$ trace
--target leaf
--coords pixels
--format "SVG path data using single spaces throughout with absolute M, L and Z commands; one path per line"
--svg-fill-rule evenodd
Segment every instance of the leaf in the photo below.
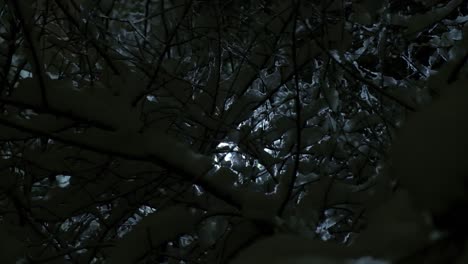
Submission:
M 425 30 L 432 25 L 443 19 L 459 6 L 459 5 L 463 3 L 463 0 L 452 0 L 447 3 L 441 7 L 433 9 L 427 12 L 422 14 L 418 14 L 411 16 L 393 15 L 391 19 L 391 23 L 395 25 L 405 26 L 407 29 L 405 32 L 405 36 L 411 38 L 417 36 L 420 32 Z
M 346 120 L 345 125 L 344 123 L 343 129 L 344 131 L 349 133 L 353 132 L 357 132 L 367 127 L 371 127 L 379 124 L 382 122 L 380 117 L 378 115 L 374 114 L 370 114 L 369 112 L 365 111 L 359 111 L 359 112 L 352 116 L 350 119 Z
M 330 109 L 332 109 L 335 113 L 338 109 L 339 101 L 339 94 L 335 87 L 332 86 L 327 83 L 323 89 L 322 90 L 325 98 L 329 105 Z

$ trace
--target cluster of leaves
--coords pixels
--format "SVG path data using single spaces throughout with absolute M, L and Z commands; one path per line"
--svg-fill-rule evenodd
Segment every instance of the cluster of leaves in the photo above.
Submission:
M 468 151 L 465 120 L 467 92 L 462 89 L 467 80 L 468 8 L 466 1 L 330 0 L 239 0 L 157 0 L 135 1 L 113 0 L 0 0 L 0 245 L 0 258 L 10 263 L 233 263 L 267 262 L 272 263 L 382 263 L 368 256 L 399 263 L 466 261 L 466 212 L 466 169 L 461 168 Z M 460 214 L 455 228 L 450 227 L 453 215 Z M 388 152 L 396 134 L 399 139 L 388 157 Z M 400 130 L 408 115 L 408 125 Z

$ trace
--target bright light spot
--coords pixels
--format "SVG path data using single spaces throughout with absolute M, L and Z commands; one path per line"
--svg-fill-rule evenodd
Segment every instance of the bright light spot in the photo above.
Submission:
M 298 196 L 297 195 L 297 200 L 296 204 L 298 204 L 302 201 L 305 196 L 305 192 L 300 192 Z
M 12 157 L 13 153 L 9 150 L 0 150 L 0 155 L 2 159 L 10 159 Z
M 51 79 L 55 79 L 53 80 L 59 79 L 59 75 L 57 74 L 52 73 L 50 72 L 46 72 L 46 73 L 49 77 Z
M 325 241 L 329 240 L 333 238 L 332 234 L 330 233 L 328 229 L 335 225 L 337 223 L 335 219 L 329 218 L 327 218 L 327 219 L 317 226 L 316 231 L 315 229 L 316 234 L 320 235 L 321 239 Z
M 217 145 L 216 149 L 221 150 L 223 150 L 227 152 L 230 151 L 239 151 L 239 150 L 238 146 L 234 143 L 228 142 L 221 142 Z M 224 155 L 223 159 L 225 160 L 223 161 L 231 161 L 236 156 L 232 153 L 228 153 L 226 154 L 219 154 L 214 157 L 214 161 L 217 162 L 219 161 L 219 157 L 221 157 Z
M 194 242 L 194 238 L 192 236 L 188 235 L 185 235 L 179 238 L 181 246 L 183 247 L 187 247 L 188 246 Z
M 281 139 L 278 139 L 272 142 L 272 143 L 274 147 L 281 147 Z
M 152 95 L 147 95 L 146 98 L 148 101 L 155 102 L 157 101 L 156 97 Z
M 20 72 L 20 76 L 23 78 L 32 78 L 32 73 L 28 71 L 24 70 L 21 70 Z
M 339 54 L 337 50 L 331 50 L 330 53 L 334 59 L 338 61 L 339 62 L 341 62 L 341 59 Z
M 59 187 L 62 188 L 64 188 L 68 186 L 69 184 L 70 186 L 70 180 L 71 176 L 65 175 L 58 175 L 55 177 Z
M 233 97 L 229 97 L 231 98 L 228 98 L 228 100 L 226 100 L 225 108 L 228 109 L 229 109 L 234 102 L 234 98 Z
M 195 190 L 195 194 L 198 196 L 202 195 L 203 193 L 203 191 L 201 187 L 197 185 L 193 185 L 193 186 Z
M 271 155 L 275 152 L 274 151 L 270 149 L 266 148 L 264 148 L 264 151 Z
M 216 148 L 219 149 L 226 147 L 234 147 L 235 145 L 235 144 L 227 142 L 222 142 L 218 144 Z
M 265 168 L 266 167 L 259 163 L 255 165 L 257 166 L 256 167 L 261 170 L 264 170 Z
M 138 209 L 140 213 L 145 214 L 143 215 L 148 215 L 148 214 L 156 212 L 156 208 L 155 210 L 154 208 L 144 205 L 142 206 Z
M 233 155 L 231 154 L 233 153 L 230 153 L 226 154 L 226 156 L 224 158 L 225 161 L 230 161 L 231 160 Z

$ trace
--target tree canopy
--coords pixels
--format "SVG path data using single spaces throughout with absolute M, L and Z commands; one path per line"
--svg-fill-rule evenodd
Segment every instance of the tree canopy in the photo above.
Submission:
M 468 63 L 468 3 L 464 0 L 292 0 L 141 0 L 0 0 L 0 261 L 6 263 L 389 263 L 467 263 L 468 259 L 468 138 Z

